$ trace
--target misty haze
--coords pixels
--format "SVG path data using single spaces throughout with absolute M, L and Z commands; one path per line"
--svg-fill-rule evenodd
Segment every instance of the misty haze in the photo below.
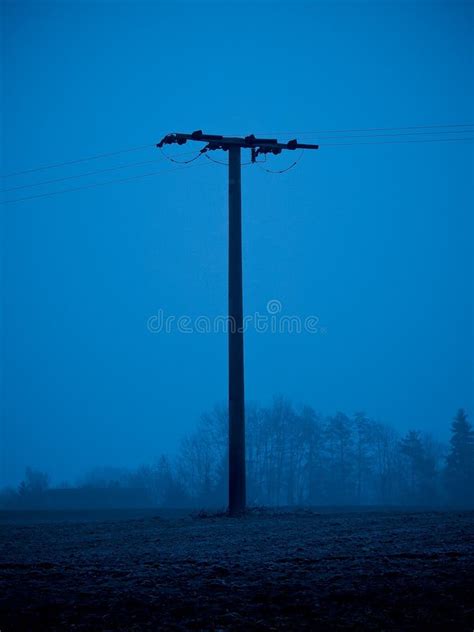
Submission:
M 472 2 L 276 2 L 5 0 L 1 3 L 2 79 L 0 321 L 0 632 L 207 630 L 474 630 L 474 257 L 473 253 L 474 167 L 474 7 Z

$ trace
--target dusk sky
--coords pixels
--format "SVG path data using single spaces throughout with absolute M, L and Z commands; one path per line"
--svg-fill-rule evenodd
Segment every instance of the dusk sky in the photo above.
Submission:
M 3 192 L 3 200 L 30 198 L 2 205 L 2 384 L 0 485 L 18 484 L 27 465 L 48 471 L 53 481 L 75 480 L 95 465 L 132 466 L 152 462 L 163 452 L 173 454 L 201 414 L 227 398 L 227 339 L 223 333 L 150 333 L 147 322 L 162 309 L 165 315 L 213 318 L 227 313 L 227 169 L 202 157 L 184 168 L 170 162 L 153 146 L 165 133 L 199 130 L 216 134 L 254 134 L 321 144 L 285 173 L 272 175 L 261 169 L 285 170 L 299 155 L 287 152 L 260 165 L 243 166 L 244 313 L 265 313 L 268 301 L 280 301 L 282 315 L 317 316 L 321 327 L 317 333 L 283 334 L 247 332 L 245 343 L 246 399 L 266 405 L 281 394 L 299 405 L 308 404 L 324 415 L 362 411 L 403 431 L 415 428 L 447 441 L 451 418 L 463 406 L 473 421 L 473 290 L 474 44 L 471 38 L 474 4 L 449 2 L 258 3 L 210 2 L 2 2 L 2 175 L 113 152 L 103 158 L 2 178 L 2 190 L 45 182 L 38 186 Z M 167 147 L 167 154 L 184 161 L 201 148 L 201 144 Z M 154 172 L 158 174 L 121 183 L 117 180 Z M 210 157 L 225 162 L 228 155 L 217 151 Z M 91 176 L 48 182 L 101 170 Z M 427 127 L 468 124 L 472 127 Z

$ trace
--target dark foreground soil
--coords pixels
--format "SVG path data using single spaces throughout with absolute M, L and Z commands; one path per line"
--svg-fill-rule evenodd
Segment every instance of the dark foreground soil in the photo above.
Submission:
M 221 517 L 202 518 L 161 514 L 87 516 L 51 521 L 40 517 L 0 519 L 0 632 L 75 630 L 79 631 L 234 630 L 416 630 L 471 631 L 474 627 L 474 512 L 366 512 L 337 512 L 255 513 L 240 519 Z

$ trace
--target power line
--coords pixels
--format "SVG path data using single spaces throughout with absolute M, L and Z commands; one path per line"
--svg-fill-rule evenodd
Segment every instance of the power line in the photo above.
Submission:
M 322 140 L 325 139 L 352 138 L 366 138 L 387 137 L 416 136 L 448 134 L 474 133 L 474 128 L 471 130 L 455 130 L 432 132 L 406 132 L 383 134 L 373 134 L 353 135 L 321 136 L 316 137 Z
M 182 170 L 205 165 L 209 163 L 200 163 L 200 164 L 161 170 L 138 175 L 125 178 L 110 180 L 103 182 L 86 185 L 52 192 L 8 200 L 0 202 L 0 204 L 9 204 L 17 202 L 40 198 L 43 198 L 65 193 L 73 192 L 112 184 L 122 183 L 156 175 L 163 173 Z
M 199 164 L 182 166 L 172 169 L 156 171 L 125 178 L 111 180 L 104 182 L 91 184 L 58 191 L 2 201 L 0 204 L 7 204 L 34 199 L 53 196 L 59 194 L 78 191 L 107 185 L 135 180 L 159 174 L 165 172 L 176 171 L 194 167 L 201 166 L 209 163 L 201 163 Z M 474 141 L 474 137 L 469 138 L 424 139 L 393 141 L 374 141 L 347 143 L 322 143 L 320 147 L 356 146 L 359 145 L 373 145 L 419 143 Z M 262 169 L 270 173 L 283 173 L 294 167 L 301 158 L 285 169 L 280 171 L 274 171 L 267 169 Z M 223 165 L 228 165 L 228 163 L 219 161 L 211 158 L 206 154 L 203 154 L 210 162 Z M 95 172 L 91 172 L 78 177 L 109 171 L 109 169 L 104 170 L 99 170 Z M 131 166 L 147 163 L 132 163 L 128 165 L 122 167 Z M 249 162 L 247 163 L 242 163 L 242 167 L 253 163 Z M 54 182 L 63 179 L 49 181 Z M 39 184 L 46 184 L 46 182 L 38 183 Z M 13 189 L 8 189 L 4 191 L 9 191 Z M 145 161 L 148 162 L 156 162 L 154 161 Z
M 98 154 L 83 158 L 36 167 L 21 171 L 14 172 L 7 174 L 0 175 L 1 178 L 11 177 L 35 172 L 43 170 L 76 164 L 89 161 L 113 156 L 125 153 L 128 153 L 142 150 L 156 146 L 153 143 L 144 145 L 128 148 L 115 151 Z
M 123 169 L 131 167 L 140 166 L 160 162 L 160 160 L 153 159 L 155 160 L 140 161 L 103 169 L 96 170 L 80 174 L 62 177 L 30 184 L 22 185 L 0 190 L 0 193 L 4 193 L 49 184 L 51 184 L 72 179 L 76 179 L 89 176 Z M 184 156 L 195 152 L 188 152 L 180 154 Z M 193 161 L 187 161 L 179 164 L 186 164 Z M 175 163 L 180 161 L 171 160 Z
M 216 159 L 211 158 L 207 153 L 203 155 L 209 160 L 209 161 L 219 165 L 228 166 L 229 164 L 228 162 L 216 160 L 218 159 Z M 242 163 L 241 162 L 241 166 L 247 166 L 252 164 L 254 164 L 250 161 Z
M 415 143 L 435 143 L 446 142 L 469 141 L 474 141 L 474 137 L 468 137 L 466 138 L 454 138 L 432 139 L 422 139 L 408 140 L 408 139 L 397 141 L 369 141 L 365 142 L 345 143 L 321 143 L 321 147 L 336 146 L 368 145 L 398 144 Z
M 295 161 L 287 167 L 283 169 L 279 170 L 272 170 L 265 167 L 263 167 L 259 165 L 259 168 L 268 173 L 273 174 L 282 174 L 290 170 L 297 165 L 302 158 L 303 156 L 304 150 L 301 150 L 300 154 L 299 155 Z
M 259 132 L 259 134 L 292 135 L 307 136 L 323 133 L 341 133 L 360 132 L 387 131 L 427 129 L 459 128 L 474 127 L 474 123 L 467 123 L 465 124 L 445 124 L 409 126 L 401 127 L 380 127 L 337 129 L 322 129 L 311 132 L 279 131 L 280 132 Z
M 196 160 L 200 158 L 203 154 L 202 152 L 198 152 L 194 157 L 188 160 L 184 161 L 177 160 L 173 157 L 169 156 L 163 151 L 162 147 L 160 147 L 160 152 L 164 157 L 166 159 L 169 161 L 177 164 L 181 164 L 185 165 L 191 163 Z M 181 155 L 185 155 L 187 154 L 183 154 Z
M 1 189 L 0 193 L 5 193 L 50 184 L 71 180 L 133 167 L 156 163 L 158 160 L 149 160 L 147 161 L 140 161 L 103 169 L 42 181 L 35 183 Z M 364 138 L 410 136 L 415 135 L 429 134 L 429 132 L 423 132 L 412 134 L 374 134 L 354 136 L 342 136 L 320 137 L 320 140 L 344 138 Z M 195 155 L 194 152 L 187 152 L 179 154 L 182 156 L 193 155 L 192 159 L 184 161 L 180 161 L 162 151 L 161 152 L 166 160 L 178 164 L 186 165 L 198 159 L 203 154 L 199 153 Z M 434 139 L 406 141 L 407 142 L 437 142 L 463 140 L 471 140 L 467 138 L 458 139 Z M 326 146 L 365 144 L 388 144 L 388 142 L 379 141 L 381 142 L 367 143 L 321 143 Z M 270 173 L 283 173 L 294 167 L 300 159 L 299 159 L 286 169 L 275 171 L 263 168 L 262 169 Z M 214 159 L 205 154 L 207 159 L 217 164 L 227 165 L 228 163 Z M 460 133 L 457 131 L 449 131 L 440 133 Z M 252 163 L 242 163 L 243 167 Z M 464 130 L 470 133 L 474 133 L 474 128 L 472 131 Z
M 138 166 L 159 162 L 159 160 L 151 160 L 149 161 L 130 163 L 116 167 L 92 171 L 87 173 L 63 177 L 40 182 L 32 184 L 18 186 L 0 190 L 0 193 L 4 193 L 44 185 L 56 183 L 72 179 L 75 179 L 89 176 L 108 172 L 134 166 Z
M 362 132 L 385 131 L 395 131 L 427 129 L 463 128 L 470 127 L 474 128 L 474 123 L 468 123 L 464 124 L 446 124 L 424 125 L 397 127 L 382 127 L 343 129 L 322 129 L 311 132 L 259 132 L 263 134 L 290 135 L 309 136 L 324 133 L 343 133 Z M 144 150 L 155 146 L 155 144 L 143 144 L 145 145 L 136 146 L 119 150 L 105 152 L 81 158 L 35 167 L 25 170 L 13 172 L 6 174 L 0 174 L 0 178 L 7 178 L 32 173 L 39 171 L 62 167 L 114 156 L 122 154 Z M 470 134 L 473 130 L 462 130 Z M 441 131 L 437 133 L 452 133 L 450 132 Z M 173 159 L 170 159 L 174 162 L 180 162 Z
M 328 143 L 320 142 L 320 148 L 329 147 L 345 146 L 366 145 L 402 144 L 409 143 L 445 142 L 466 141 L 474 141 L 474 137 L 469 138 L 458 138 L 428 139 L 419 139 L 411 140 L 407 139 L 399 141 L 382 141 L 343 143 Z M 288 167 L 282 170 L 272 170 L 259 166 L 262 170 L 268 172 L 266 173 L 280 174 L 290 170 L 301 160 L 304 150 L 301 153 L 299 158 Z M 360 137 L 347 137 L 350 138 L 358 138 Z M 359 138 L 365 138 L 364 135 Z

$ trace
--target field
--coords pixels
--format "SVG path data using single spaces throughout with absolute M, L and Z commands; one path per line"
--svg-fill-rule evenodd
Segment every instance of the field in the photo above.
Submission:
M 447 630 L 471 632 L 474 627 L 474 512 L 408 511 L 359 511 L 323 510 L 287 512 L 256 511 L 241 519 L 218 516 L 191 516 L 184 512 L 143 511 L 82 513 L 3 513 L 0 517 L 0 632 L 73 630 L 77 631 L 236 630 Z

